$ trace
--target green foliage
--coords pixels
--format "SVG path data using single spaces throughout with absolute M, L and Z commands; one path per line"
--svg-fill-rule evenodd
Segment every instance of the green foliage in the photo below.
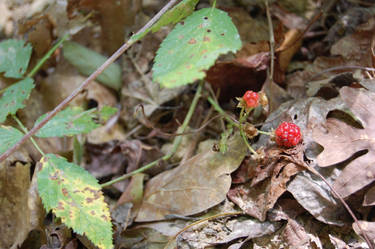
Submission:
M 4 153 L 8 148 L 13 146 L 15 144 L 23 137 L 23 133 L 16 129 L 12 127 L 6 126 L 0 126 L 0 154 Z
M 178 4 L 170 10 L 165 13 L 160 19 L 157 23 L 156 23 L 151 27 L 152 32 L 157 32 L 160 28 L 169 24 L 175 24 L 184 18 L 192 14 L 196 5 L 199 1 L 200 0 L 183 0 Z
M 23 101 L 29 97 L 31 91 L 34 87 L 33 79 L 29 78 L 26 78 L 6 88 L 0 99 L 0 110 L 1 108 L 0 117 L 0 122 L 4 122 L 8 114 L 14 114 L 16 113 L 18 109 L 20 109 L 24 107 Z
M 17 78 L 21 78 L 26 71 L 31 56 L 32 48 L 30 44 L 25 45 L 25 42 L 21 40 L 10 39 L 4 41 L 0 43 L 0 72 L 5 72 L 5 77 Z
M 37 182 L 39 194 L 47 211 L 52 210 L 57 217 L 61 218 L 62 222 L 79 234 L 84 234 L 97 246 L 102 249 L 109 249 L 113 248 L 112 241 L 112 228 L 108 206 L 104 201 L 104 197 L 101 191 L 101 188 L 96 179 L 90 174 L 82 168 L 75 164 L 67 162 L 66 158 L 58 157 L 53 154 L 48 154 L 40 160 L 41 165 L 38 174 Z
M 77 68 L 79 72 L 85 75 L 89 75 L 92 73 L 108 59 L 102 55 L 101 55 L 96 52 L 78 44 L 78 43 L 67 41 L 63 43 L 63 54 L 67 61 Z M 97 78 L 98 81 L 111 88 L 117 90 L 119 90 L 122 85 L 121 70 L 120 66 L 114 62 L 106 68 Z
M 99 127 L 101 125 L 95 121 L 98 117 L 103 114 L 102 121 L 104 118 L 104 121 L 114 114 L 117 110 L 116 108 L 108 107 L 103 107 L 101 111 L 97 111 L 96 109 L 92 109 L 85 111 L 80 107 L 69 107 L 64 110 L 60 112 L 36 133 L 36 136 L 41 137 L 57 137 L 70 136 L 78 134 L 87 133 Z M 42 121 L 47 114 L 45 114 L 38 118 L 35 125 Z
M 160 49 L 158 50 L 153 69 L 153 79 L 165 87 L 176 87 L 190 83 L 205 77 L 205 71 L 214 64 L 219 55 L 237 51 L 241 46 L 240 38 L 237 30 L 230 18 L 225 12 L 214 8 L 205 8 L 194 13 L 190 16 L 182 23 L 178 24 L 162 43 Z

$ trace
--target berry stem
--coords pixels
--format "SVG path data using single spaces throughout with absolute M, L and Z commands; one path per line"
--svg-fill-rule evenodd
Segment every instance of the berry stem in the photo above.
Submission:
M 270 132 L 259 130 L 257 130 L 259 134 L 264 134 L 265 135 L 272 136 L 272 133 Z
M 209 97 L 207 99 L 209 102 L 213 107 L 216 111 L 223 115 L 223 116 L 228 122 L 234 126 L 239 128 L 239 124 L 234 121 L 233 118 L 228 115 L 219 105 L 213 98 Z

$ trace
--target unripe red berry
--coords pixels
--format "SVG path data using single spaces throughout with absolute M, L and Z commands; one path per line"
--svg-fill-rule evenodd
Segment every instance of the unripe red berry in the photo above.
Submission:
M 279 125 L 275 131 L 275 139 L 276 143 L 280 146 L 288 147 L 288 148 L 296 146 L 301 140 L 302 136 L 300 130 L 300 129 L 296 124 L 287 122 L 284 122 Z
M 254 108 L 258 106 L 259 104 L 259 97 L 258 93 L 251 91 L 246 91 L 242 98 L 245 102 L 246 103 L 246 107 L 250 108 Z

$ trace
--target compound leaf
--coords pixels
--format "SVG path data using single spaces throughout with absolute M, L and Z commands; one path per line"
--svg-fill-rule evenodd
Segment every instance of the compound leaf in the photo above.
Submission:
M 0 126 L 0 154 L 4 153 L 7 149 L 11 147 L 15 144 L 23 137 L 23 133 L 20 131 L 12 127 L 6 126 Z
M 25 46 L 25 42 L 22 40 L 9 39 L 4 41 L 0 43 L 0 72 L 5 72 L 5 77 L 18 78 L 22 78 L 28 66 L 32 50 L 30 43 Z
M 69 107 L 64 110 L 60 112 L 36 133 L 36 136 L 41 137 L 55 137 L 72 136 L 78 134 L 87 133 L 94 129 L 99 127 L 100 125 L 94 122 L 93 117 L 95 117 L 94 113 L 95 109 L 92 109 L 84 112 L 82 107 Z M 41 122 L 40 121 L 44 119 L 47 114 L 45 114 L 38 118 L 35 125 Z
M 162 27 L 172 23 L 175 24 L 184 18 L 192 14 L 196 5 L 199 1 L 200 0 L 183 0 L 178 4 L 170 10 L 163 15 L 158 22 L 154 24 L 151 28 L 152 32 L 156 32 Z
M 214 64 L 219 55 L 236 51 L 242 46 L 241 41 L 237 30 L 230 18 L 225 12 L 214 8 L 206 8 L 195 12 L 191 15 L 183 22 L 178 24 L 162 43 L 155 58 L 155 63 L 153 67 L 153 79 L 165 87 L 176 87 L 190 83 L 205 77 L 205 71 Z
M 8 114 L 14 114 L 16 113 L 18 109 L 20 109 L 24 107 L 23 101 L 29 97 L 31 91 L 34 87 L 33 79 L 29 78 L 26 78 L 6 88 L 0 99 L 0 110 L 1 108 L 0 117 L 0 122 L 4 122 Z
M 104 201 L 104 197 L 101 191 L 101 188 L 96 179 L 90 174 L 82 168 L 75 164 L 68 162 L 65 158 L 59 157 L 53 154 L 46 154 L 40 161 L 40 167 L 37 179 L 38 191 L 44 206 L 47 211 L 52 210 L 56 216 L 60 218 L 64 224 L 71 228 L 77 233 L 82 235 L 84 234 L 97 246 L 102 249 L 109 249 L 113 248 L 112 241 L 112 228 L 108 206 Z
M 77 68 L 79 72 L 85 75 L 89 75 L 92 73 L 108 59 L 106 57 L 77 43 L 69 41 L 65 41 L 63 45 L 63 54 L 65 59 L 70 63 Z M 122 85 L 121 74 L 121 69 L 119 65 L 115 63 L 110 64 L 97 78 L 98 81 L 111 88 L 117 90 L 119 90 Z

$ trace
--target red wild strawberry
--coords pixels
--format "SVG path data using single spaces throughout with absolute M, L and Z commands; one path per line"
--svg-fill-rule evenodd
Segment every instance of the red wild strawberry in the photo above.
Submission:
M 246 103 L 246 107 L 251 108 L 257 107 L 259 103 L 259 97 L 258 93 L 251 91 L 246 91 L 242 98 Z
M 288 147 L 289 148 L 297 145 L 300 141 L 302 137 L 300 130 L 300 129 L 296 124 L 287 122 L 284 122 L 279 125 L 275 131 L 275 137 L 276 143 L 280 146 Z

